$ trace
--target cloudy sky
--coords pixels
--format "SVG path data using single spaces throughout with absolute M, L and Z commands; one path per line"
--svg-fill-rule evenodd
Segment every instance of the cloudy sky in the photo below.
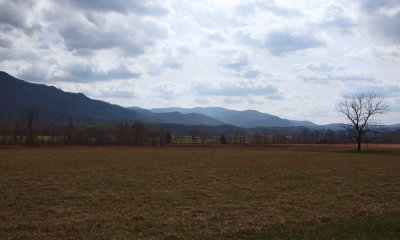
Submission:
M 343 95 L 359 91 L 376 91 L 386 97 L 391 105 L 391 112 L 385 116 L 383 123 L 400 123 L 400 0 L 374 0 L 342 1 L 300 0 L 296 1 L 252 0 L 245 1 L 225 0 L 173 0 L 153 1 L 131 0 L 67 0 L 61 1 L 39 0 L 0 0 L 0 69 L 27 81 L 56 86 L 66 91 L 81 92 L 92 98 L 99 99 L 125 106 L 137 106 L 145 108 L 178 106 L 183 107 L 208 106 L 219 106 L 238 110 L 253 109 L 291 119 L 302 120 L 311 120 L 317 123 L 343 122 L 344 118 L 335 110 L 335 106 Z

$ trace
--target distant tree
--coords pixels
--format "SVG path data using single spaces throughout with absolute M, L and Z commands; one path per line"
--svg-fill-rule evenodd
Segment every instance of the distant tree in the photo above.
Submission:
M 27 126 L 28 134 L 26 143 L 29 145 L 33 144 L 35 141 L 34 126 L 34 122 L 38 116 L 38 112 L 36 107 L 34 106 L 28 106 L 26 110 L 26 114 Z
M 195 144 L 197 143 L 197 139 L 199 135 L 199 130 L 195 128 L 192 128 L 189 133 L 190 133 L 190 134 L 192 138 L 192 143 Z
M 64 128 L 65 136 L 68 144 L 73 144 L 75 142 L 76 128 L 74 126 L 73 121 L 71 116 L 69 122 Z
M 172 140 L 172 138 L 170 133 L 169 130 L 166 134 L 165 139 L 165 143 L 167 144 L 171 144 Z
M 304 129 L 303 130 L 300 135 L 301 135 L 302 144 L 303 143 L 308 144 L 313 143 L 313 139 L 312 132 L 310 129 L 306 128 Z
M 266 144 L 268 139 L 268 132 L 266 128 L 263 128 L 262 134 L 263 138 L 263 144 Z
M 335 138 L 335 132 L 331 130 L 327 130 L 324 135 L 324 143 L 336 143 Z
M 160 146 L 164 144 L 165 142 L 165 138 L 163 137 L 165 132 L 165 131 L 162 127 L 158 127 L 159 144 Z
M 254 144 L 260 144 L 264 143 L 265 145 L 265 142 L 262 135 L 258 132 L 256 132 L 253 135 L 252 139 L 251 137 L 251 143 Z
M 223 133 L 220 137 L 220 143 L 222 144 L 226 144 L 227 142 L 227 141 L 224 134 Z
M 281 143 L 280 139 L 281 139 L 280 135 L 275 129 L 272 133 L 272 143 L 277 144 Z
M 130 134 L 132 139 L 132 143 L 135 145 L 145 145 L 146 142 L 148 137 L 147 130 L 146 126 L 141 122 L 139 121 L 135 121 L 131 126 L 130 130 Z
M 389 107 L 388 103 L 384 99 L 383 97 L 373 92 L 366 93 L 362 92 L 349 96 L 345 96 L 343 100 L 337 106 L 337 110 L 345 115 L 349 123 L 345 126 L 357 142 L 358 146 L 357 150 L 360 152 L 361 150 L 361 144 L 364 140 L 365 134 L 376 134 L 378 131 L 379 123 L 374 117 L 379 114 L 383 114 L 388 111 Z
M 129 135 L 130 127 L 128 123 L 117 123 L 115 127 L 115 136 L 117 144 L 122 145 L 130 144 L 129 143 L 129 139 L 130 141 Z
M 159 141 L 159 137 L 160 139 L 159 134 L 160 132 L 158 127 L 155 127 L 149 126 L 147 131 L 149 136 L 148 137 L 148 141 L 153 145 L 161 145 L 161 143 Z
M 53 123 L 51 123 L 50 128 L 50 132 L 51 140 L 53 144 L 57 141 L 54 140 L 56 140 L 57 130 L 58 130 L 55 124 Z
M 12 123 L 14 123 L 13 134 L 14 144 L 18 144 L 19 142 L 21 132 L 20 121 L 21 120 L 16 120 Z
M 236 144 L 241 143 L 239 141 L 241 137 L 240 135 L 240 131 L 239 128 L 237 128 L 234 133 L 234 143 Z
M 248 138 L 249 134 L 248 130 L 246 129 L 242 129 L 240 130 L 239 139 L 239 144 L 243 144 L 246 143 L 246 139 Z

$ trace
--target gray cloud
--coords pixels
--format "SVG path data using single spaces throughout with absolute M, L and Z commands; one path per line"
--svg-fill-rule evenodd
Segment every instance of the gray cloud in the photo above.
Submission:
M 205 9 L 199 8 L 187 14 L 192 16 L 193 20 L 201 26 L 208 29 L 216 29 L 225 31 L 228 28 L 233 28 L 244 25 L 239 20 L 235 15 L 230 13 L 228 9 Z M 182 10 L 187 12 L 187 9 Z
M 329 27 L 334 27 L 339 28 L 345 30 L 347 30 L 353 28 L 355 25 L 355 23 L 350 19 L 343 17 L 338 17 L 336 18 L 327 20 L 323 22 L 322 26 Z
M 390 39 L 397 43 L 400 43 L 400 0 L 382 0 L 378 1 L 374 0 L 361 0 L 360 5 L 362 10 L 364 10 L 369 20 L 370 28 L 373 34 L 377 33 L 377 32 Z M 386 10 L 394 11 L 398 11 L 393 14 L 388 14 Z M 381 11 L 385 9 L 386 11 Z
M 228 104 L 237 104 L 242 102 L 243 100 L 244 99 L 236 98 L 228 97 L 230 98 L 225 98 L 223 101 Z
M 226 40 L 226 38 L 219 32 L 215 32 L 213 33 L 208 35 L 208 39 L 218 42 L 225 42 Z
M 3 60 L 14 60 L 33 61 L 37 61 L 41 58 L 35 52 L 29 49 L 18 49 L 14 47 L 12 42 L 11 41 L 11 45 L 7 43 L 7 39 L 6 42 L 3 44 L 5 44 L 3 48 L 0 48 L 0 62 Z
M 304 50 L 306 49 L 320 47 L 326 44 L 323 41 L 311 34 L 295 34 L 288 32 L 272 32 L 267 35 L 266 39 L 262 45 L 269 50 L 273 55 L 278 56 L 284 55 L 284 54 L 300 50 Z
M 308 81 L 322 83 L 329 83 L 333 81 L 344 82 L 366 82 L 373 83 L 377 81 L 375 77 L 371 73 L 348 70 L 345 66 L 341 65 L 330 64 L 325 62 L 318 62 L 316 63 L 312 62 L 304 65 L 297 69 L 296 70 L 298 77 L 304 81 Z
M 275 87 L 270 85 L 266 86 L 234 86 L 216 87 L 201 85 L 198 84 L 193 87 L 193 91 L 194 91 L 198 94 L 204 96 L 228 96 L 232 97 L 237 96 L 268 96 L 278 94 L 279 90 Z
M 316 63 L 312 62 L 305 65 L 307 66 L 305 66 L 308 70 L 312 71 L 325 72 L 329 72 L 335 70 L 337 67 L 335 65 L 326 63 L 327 62 L 322 62 Z
M 138 20 L 135 24 L 130 26 L 127 28 L 117 25 L 109 28 L 99 27 L 81 19 L 81 21 L 73 21 L 57 23 L 54 26 L 62 37 L 68 49 L 81 55 L 85 55 L 92 52 L 93 50 L 97 50 L 113 48 L 117 48 L 121 49 L 124 55 L 133 56 L 139 55 L 144 53 L 146 47 L 154 45 L 157 40 L 166 37 L 166 30 L 155 22 Z
M 172 58 L 167 58 L 169 59 L 165 59 L 162 65 L 162 67 L 166 68 L 175 69 L 180 69 L 184 66 L 182 64 L 179 60 Z
M 6 39 L 0 38 L 0 48 L 11 48 L 13 46 L 12 42 L 8 39 Z
M 63 70 L 67 73 L 61 76 L 56 76 L 52 78 L 55 80 L 75 82 L 89 82 L 106 81 L 114 79 L 122 79 L 139 78 L 141 73 L 137 73 L 129 71 L 126 66 L 121 66 L 115 69 L 113 69 L 107 72 L 101 72 L 93 70 L 93 66 L 88 66 L 76 64 L 74 65 L 70 65 Z
M 369 50 L 369 54 L 382 61 L 387 61 L 395 63 L 398 63 L 400 60 L 400 48 L 391 48 L 377 47 L 373 47 Z
M 15 2 L 13 3 L 5 1 L 1 1 L 3 2 L 0 2 L 0 23 L 3 24 L 7 24 L 17 28 L 24 28 L 25 26 L 25 17 L 24 10 L 25 10 L 23 6 L 18 6 Z
M 233 70 L 238 71 L 242 70 L 245 66 L 249 65 L 248 55 L 247 57 L 247 55 L 242 53 L 242 54 L 239 55 L 231 59 L 225 59 L 221 61 L 219 65 L 224 68 L 232 69 Z
M 345 75 L 338 75 L 329 73 L 329 74 L 317 76 L 304 77 L 300 77 L 305 81 L 313 81 L 323 83 L 327 83 L 331 81 L 351 82 L 358 81 L 372 82 L 376 80 L 372 75 L 367 74 L 357 75 L 358 74 L 351 75 L 353 74 Z
M 294 17 L 302 15 L 302 13 L 294 9 L 278 6 L 274 0 L 267 0 L 269 1 L 261 0 L 257 0 L 259 1 L 252 2 L 248 2 L 242 3 L 235 7 L 235 13 L 241 16 L 249 17 L 256 14 L 257 12 L 262 11 L 266 12 L 271 13 L 277 16 L 287 18 Z
M 302 15 L 300 12 L 294 9 L 292 9 L 281 7 L 277 5 L 276 5 L 275 1 L 271 0 L 267 1 L 261 0 L 263 1 L 257 1 L 255 5 L 259 8 L 270 12 L 273 14 L 284 17 L 293 17 L 297 16 Z
M 114 1 L 104 0 L 69 0 L 69 4 L 70 4 L 81 9 L 91 10 L 96 11 L 107 12 L 112 11 L 126 14 L 130 12 L 141 15 L 154 15 L 158 16 L 163 15 L 167 15 L 170 11 L 165 7 L 161 6 L 159 2 L 153 1 L 129 0 L 118 0 Z
M 400 92 L 400 85 L 398 84 L 388 83 L 378 82 L 374 84 L 362 84 L 357 86 L 357 90 L 367 92 L 375 92 L 383 96 L 388 97 L 398 97 Z
M 164 83 L 159 84 L 152 88 L 154 95 L 158 97 L 159 98 L 166 100 L 173 100 L 177 98 L 180 94 L 179 93 L 178 86 L 173 83 L 168 82 L 164 82 Z
M 379 11 L 382 8 L 390 8 L 396 6 L 398 6 L 400 3 L 398 0 L 360 0 L 360 4 L 362 9 L 367 12 L 370 13 Z
M 374 22 L 376 26 L 376 29 L 378 29 L 382 31 L 385 36 L 393 40 L 398 43 L 400 43 L 400 11 L 398 11 L 395 15 L 391 16 L 384 15 L 380 15 L 376 21 Z
M 20 29 L 26 34 L 30 35 L 35 32 L 41 29 L 40 23 L 27 24 L 27 12 L 32 11 L 34 4 L 35 6 L 35 1 L 27 0 L 22 1 L 0 1 L 0 24 L 1 30 L 6 32 L 10 32 L 15 29 Z
M 239 14 L 244 16 L 251 15 L 255 14 L 256 13 L 256 9 L 254 4 L 242 3 L 235 8 L 235 12 Z
M 78 64 L 69 65 L 62 69 L 56 69 L 63 72 L 63 74 L 54 74 L 54 72 L 49 69 L 44 69 L 42 65 L 34 64 L 32 66 L 24 70 L 19 74 L 17 76 L 22 79 L 35 82 L 63 81 L 66 82 L 80 82 L 84 83 L 106 81 L 117 79 L 124 79 L 139 78 L 141 74 L 133 72 L 127 69 L 127 67 L 122 65 L 117 68 L 104 72 L 94 70 L 95 66 L 90 64 L 86 65 L 82 65 Z
M 255 78 L 259 76 L 260 75 L 260 71 L 252 69 L 248 69 L 243 72 L 243 77 L 249 79 Z
M 182 47 L 178 47 L 177 50 L 178 52 L 184 55 L 190 55 L 192 52 L 189 48 L 181 46 Z
M 19 74 L 17 74 L 17 77 L 23 80 L 34 82 L 42 83 L 45 82 L 49 82 L 47 72 L 42 69 L 38 67 L 34 66 L 35 67 L 29 67 L 29 68 L 24 70 Z
M 181 69 L 183 68 L 182 57 L 178 54 L 177 56 L 173 54 L 170 50 L 165 50 L 165 54 L 164 58 L 161 63 L 151 64 L 150 66 L 150 70 L 146 73 L 151 76 L 156 76 L 162 73 L 164 70 L 169 69 L 176 70 Z M 191 51 L 188 49 L 184 49 L 183 52 L 185 53 L 181 53 L 178 48 L 177 51 L 178 52 L 184 55 L 189 53 L 185 52 L 187 51 Z
M 210 101 L 208 99 L 204 98 L 195 98 L 195 100 L 194 101 L 199 104 L 205 105 L 206 104 L 210 104 Z
M 324 21 L 319 25 L 325 28 L 336 28 L 342 31 L 342 33 L 350 33 L 352 29 L 356 26 L 355 22 L 350 18 L 346 16 L 345 15 L 343 6 L 335 4 L 333 4 L 326 8 L 325 12 L 325 16 L 326 14 Z
M 244 53 L 240 53 L 235 56 L 228 58 L 222 60 L 219 65 L 223 68 L 228 69 L 230 73 L 231 73 L 235 76 L 243 78 L 250 79 L 257 78 L 260 74 L 261 72 L 253 68 L 250 64 L 248 57 L 248 55 Z
M 258 48 L 262 47 L 262 40 L 254 38 L 250 35 L 250 33 L 239 30 L 234 35 L 234 39 L 238 42 L 242 44 Z
M 151 76 L 155 76 L 160 75 L 163 71 L 163 69 L 161 67 L 157 66 L 152 66 L 150 70 L 146 73 Z
M 102 93 L 100 96 L 100 97 L 109 98 L 125 98 L 129 99 L 130 98 L 134 98 L 134 94 L 132 92 L 126 91 L 114 90 L 111 90 L 103 92 Z

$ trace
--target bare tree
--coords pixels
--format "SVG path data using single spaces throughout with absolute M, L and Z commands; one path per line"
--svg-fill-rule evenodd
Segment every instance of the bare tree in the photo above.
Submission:
M 337 110 L 345 115 L 349 123 L 346 125 L 348 130 L 357 142 L 358 146 L 358 151 L 361 151 L 361 144 L 364 140 L 365 134 L 376 134 L 378 130 L 379 123 L 374 117 L 379 114 L 383 114 L 388 111 L 389 107 L 388 103 L 384 99 L 383 97 L 373 92 L 366 93 L 362 92 L 349 96 L 345 96 L 343 100 L 337 106 Z

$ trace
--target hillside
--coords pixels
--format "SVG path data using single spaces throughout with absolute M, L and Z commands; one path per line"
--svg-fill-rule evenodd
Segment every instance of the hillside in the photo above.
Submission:
M 67 122 L 71 117 L 74 121 L 81 122 L 121 122 L 138 120 L 148 122 L 171 123 L 197 125 L 220 125 L 222 122 L 213 118 L 199 114 L 167 113 L 154 113 L 148 110 L 136 108 L 137 109 L 127 109 L 123 107 L 105 102 L 91 99 L 81 93 L 73 93 L 65 92 L 52 86 L 48 86 L 41 84 L 34 84 L 15 78 L 4 72 L 0 72 L 0 122 L 6 122 L 23 117 L 26 110 L 27 106 L 35 106 L 38 110 L 40 118 L 43 120 L 55 122 Z

